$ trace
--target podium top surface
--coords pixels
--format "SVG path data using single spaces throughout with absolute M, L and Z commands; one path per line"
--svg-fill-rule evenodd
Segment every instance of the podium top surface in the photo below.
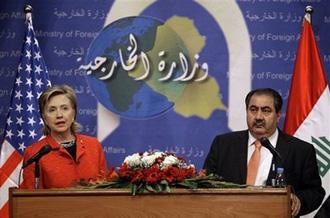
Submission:
M 261 187 L 248 187 L 244 188 L 213 188 L 193 189 L 175 188 L 171 188 L 171 191 L 169 193 L 163 192 L 165 193 L 151 193 L 146 191 L 141 195 L 160 194 L 183 195 L 195 194 L 193 195 L 200 194 L 224 194 L 222 195 L 228 194 L 232 195 L 239 194 L 237 195 L 244 194 L 260 194 L 258 195 L 267 194 L 277 194 L 279 195 L 288 194 L 289 190 L 289 187 L 283 188 Z M 131 190 L 129 189 L 118 188 L 104 189 L 75 188 L 47 189 L 40 189 L 36 190 L 32 189 L 23 189 L 11 188 L 10 191 L 13 196 L 36 195 L 80 195 L 84 194 L 88 195 L 93 194 L 101 195 L 104 194 L 109 195 L 107 194 L 120 195 L 127 195 L 131 194 Z

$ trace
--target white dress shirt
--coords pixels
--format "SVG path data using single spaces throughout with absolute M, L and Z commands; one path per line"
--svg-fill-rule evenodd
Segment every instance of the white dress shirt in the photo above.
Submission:
M 255 184 L 253 185 L 258 186 L 262 186 L 266 185 L 266 183 L 271 166 L 271 164 L 273 156 L 271 152 L 266 148 L 262 146 L 261 149 L 261 154 L 258 171 L 256 177 Z M 247 156 L 248 154 L 247 161 L 249 162 L 250 159 L 255 149 L 254 143 L 256 140 L 249 131 L 248 147 L 248 151 Z M 268 139 L 273 146 L 276 147 L 277 142 L 278 138 L 278 131 L 276 128 L 276 130 L 272 136 L 268 137 Z

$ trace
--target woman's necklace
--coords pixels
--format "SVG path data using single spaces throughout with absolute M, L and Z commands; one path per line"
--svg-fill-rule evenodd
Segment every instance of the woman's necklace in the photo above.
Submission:
M 73 146 L 75 144 L 75 140 L 70 140 L 72 141 L 63 142 L 59 143 L 65 148 L 68 148 Z
M 53 138 L 55 138 L 58 143 L 65 148 L 67 148 L 71 147 L 75 145 L 76 140 L 72 134 L 70 138 L 72 137 L 73 139 L 68 141 L 58 140 L 58 137 L 54 137 L 54 135 Z M 60 138 L 62 138 L 61 136 Z

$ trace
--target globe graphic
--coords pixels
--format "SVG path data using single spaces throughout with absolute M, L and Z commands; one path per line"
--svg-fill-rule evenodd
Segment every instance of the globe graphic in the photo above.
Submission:
M 180 61 L 179 54 L 189 56 L 188 52 L 182 40 L 171 28 L 167 26 L 161 21 L 151 17 L 137 16 L 132 17 L 127 17 L 117 20 L 104 28 L 90 46 L 86 57 L 85 64 L 90 66 L 90 72 L 87 72 L 86 79 L 97 99 L 107 109 L 123 117 L 133 119 L 144 119 L 158 116 L 170 110 L 181 95 L 185 87 L 184 83 L 173 80 L 182 74 L 182 70 L 179 66 Z M 170 79 L 162 81 L 165 76 Z M 174 62 L 177 67 L 171 68 Z M 147 75 L 142 80 L 141 75 Z M 147 63 L 149 68 L 145 67 Z

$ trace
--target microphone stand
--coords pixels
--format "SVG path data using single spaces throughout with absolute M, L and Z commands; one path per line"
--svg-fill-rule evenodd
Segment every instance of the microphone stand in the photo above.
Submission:
M 261 144 L 271 152 L 273 156 L 271 164 L 271 170 L 270 172 L 272 177 L 271 178 L 271 186 L 274 187 L 276 186 L 276 182 L 277 168 L 279 167 L 284 168 L 284 166 L 282 158 L 280 154 L 276 149 L 277 148 L 273 147 L 269 140 L 265 137 L 262 137 L 260 140 Z M 284 175 L 286 174 L 285 172 Z
M 35 177 L 34 184 L 34 188 L 37 189 L 39 188 L 39 184 L 40 172 L 39 160 L 38 158 L 35 162 Z
M 281 157 L 277 156 L 278 155 L 273 155 L 273 159 L 271 167 L 272 173 L 273 171 L 273 176 L 271 180 L 271 184 L 273 188 L 274 187 L 276 186 L 276 182 L 277 168 L 282 167 L 280 168 L 284 168 L 283 162 L 282 164 L 282 160 Z M 284 175 L 286 175 L 286 173 L 285 168 L 284 171 Z M 286 181 L 286 176 L 285 178 Z

